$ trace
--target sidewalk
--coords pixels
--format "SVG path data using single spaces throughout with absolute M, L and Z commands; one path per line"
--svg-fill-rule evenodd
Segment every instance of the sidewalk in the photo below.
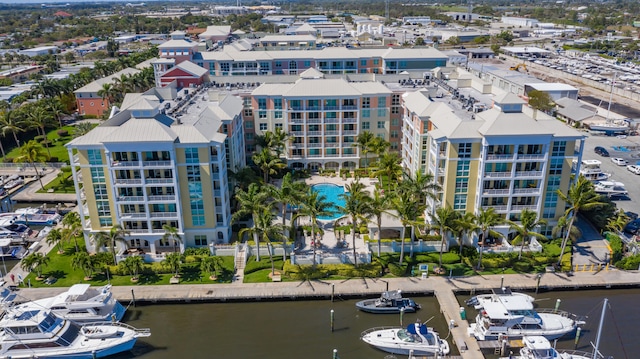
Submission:
M 38 202 L 61 203 L 74 203 L 77 201 L 77 197 L 75 193 L 70 194 L 60 193 L 37 193 L 41 188 L 40 183 L 41 182 L 34 178 L 32 182 L 26 184 L 24 189 L 12 196 L 13 200 L 21 202 Z M 58 169 L 47 168 L 46 173 L 41 179 L 43 184 L 45 185 L 55 179 L 59 171 Z

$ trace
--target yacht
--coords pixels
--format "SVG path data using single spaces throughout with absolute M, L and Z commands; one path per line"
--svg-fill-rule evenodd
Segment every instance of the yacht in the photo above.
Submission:
M 59 213 L 43 213 L 41 209 L 37 208 L 23 208 L 21 209 L 16 209 L 15 213 L 16 217 L 15 223 L 23 224 L 40 225 L 56 225 L 61 221 L 62 217 Z
M 503 287 L 501 288 L 496 288 L 492 289 L 492 293 L 486 294 L 480 294 L 473 297 L 467 300 L 466 303 L 469 306 L 473 306 L 476 310 L 480 310 L 484 307 L 484 303 L 488 301 L 490 302 L 494 295 L 521 296 L 533 303 L 535 299 L 531 296 L 527 294 L 518 292 L 514 292 L 508 287 Z
M 113 297 L 111 290 L 111 285 L 91 288 L 89 284 L 77 284 L 72 286 L 66 291 L 56 296 L 28 302 L 16 305 L 10 308 L 22 311 L 28 311 L 44 309 L 51 310 L 53 314 L 67 320 L 78 322 L 119 321 L 123 318 L 126 308 Z
M 629 195 L 625 187 L 624 183 L 615 181 L 600 181 L 594 184 L 594 188 L 595 192 L 599 194 L 606 195 L 609 197 L 616 196 L 624 196 Z
M 12 245 L 12 239 L 8 237 L 0 237 L 0 257 L 9 258 L 22 259 L 27 253 L 27 249 L 22 245 Z
M 406 313 L 412 313 L 420 309 L 420 305 L 416 303 L 411 299 L 403 297 L 401 290 L 396 290 L 383 292 L 379 298 L 363 300 L 356 303 L 357 308 L 362 311 L 372 313 L 399 313 L 403 311 Z
M 89 324 L 81 326 L 71 321 L 57 317 L 48 310 L 35 310 L 21 311 L 9 310 L 0 321 L 0 327 L 4 330 L 0 331 L 0 358 L 62 358 L 85 359 L 102 358 L 132 349 L 138 337 L 150 337 L 150 329 L 137 329 L 121 323 L 107 322 Z
M 520 351 L 519 356 L 511 356 L 499 359 L 592 359 L 592 355 L 586 352 L 570 351 L 563 351 L 561 352 L 553 348 L 549 340 L 541 336 L 525 336 L 522 341 L 524 346 Z
M 406 355 L 413 353 L 413 355 L 424 355 L 429 356 L 434 355 L 449 355 L 450 349 L 448 342 L 440 338 L 437 332 L 421 323 L 414 323 L 409 325 L 405 329 L 397 327 L 395 328 L 374 328 L 364 331 L 361 335 L 361 340 L 383 351 L 395 354 Z
M 575 315 L 562 311 L 551 309 L 544 309 L 534 310 L 533 302 L 527 297 L 520 295 L 492 295 L 489 299 L 484 301 L 481 309 L 476 317 L 476 322 L 471 324 L 469 328 L 469 334 L 475 336 L 477 340 L 496 340 L 500 338 L 508 339 L 534 335 L 543 336 L 549 339 L 555 339 L 563 336 L 575 330 L 577 326 L 585 323 L 577 319 Z
M 601 181 L 606 180 L 612 175 L 602 171 L 601 166 L 602 162 L 598 160 L 582 160 L 580 168 L 580 174 L 586 178 L 592 181 Z

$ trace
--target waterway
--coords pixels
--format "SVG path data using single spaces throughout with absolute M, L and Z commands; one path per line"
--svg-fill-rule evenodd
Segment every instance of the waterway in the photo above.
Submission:
M 304 301 L 232 303 L 140 305 L 130 307 L 124 321 L 134 326 L 151 328 L 152 336 L 139 342 L 131 353 L 120 355 L 115 358 L 165 359 L 172 358 L 218 358 L 269 359 L 296 358 L 314 359 L 331 358 L 333 350 L 337 349 L 339 359 L 384 359 L 387 354 L 370 347 L 359 340 L 361 332 L 371 327 L 400 325 L 400 315 L 376 315 L 360 312 L 355 309 L 356 299 L 342 300 Z M 542 292 L 535 296 L 537 305 L 542 308 L 554 308 L 557 298 L 561 300 L 560 309 L 588 316 L 577 349 L 591 352 L 590 342 L 594 342 L 604 298 L 609 298 L 611 310 L 607 310 L 600 352 L 617 359 L 636 358 L 640 350 L 640 342 L 637 335 L 637 325 L 640 321 L 640 311 L 636 309 L 640 293 L 640 289 L 610 290 L 592 291 Z M 448 335 L 447 324 L 440 314 L 435 297 L 413 297 L 423 308 L 417 313 L 403 315 L 404 326 L 418 319 L 426 321 L 444 337 Z M 557 348 L 574 349 L 574 337 L 558 340 Z M 330 310 L 334 310 L 334 332 L 331 331 Z M 461 296 L 459 300 L 462 304 L 467 297 Z

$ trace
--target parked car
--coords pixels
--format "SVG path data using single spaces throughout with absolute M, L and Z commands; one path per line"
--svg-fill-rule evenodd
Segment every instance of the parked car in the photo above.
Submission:
M 616 157 L 612 158 L 611 157 L 611 161 L 617 165 L 622 166 L 624 166 L 628 164 L 628 161 L 624 159 L 620 158 L 614 158 Z
M 634 165 L 627 165 L 626 167 L 628 171 L 629 171 L 637 175 L 640 175 L 640 166 Z
M 630 222 L 626 225 L 625 226 L 623 230 L 625 233 L 632 234 L 637 234 L 637 233 L 640 228 L 640 219 L 636 219 Z
M 594 148 L 594 152 L 599 155 L 605 157 L 609 157 L 609 153 L 604 147 L 598 146 Z
M 624 212 L 627 217 L 632 221 L 636 221 L 634 220 L 638 219 L 638 213 L 633 212 L 629 211 L 625 212 Z

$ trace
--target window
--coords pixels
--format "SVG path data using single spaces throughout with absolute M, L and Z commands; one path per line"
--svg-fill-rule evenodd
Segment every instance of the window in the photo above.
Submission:
M 311 66 L 311 62 L 309 61 L 304 61 L 304 66 L 305 68 L 309 68 Z
M 203 196 L 201 178 L 199 166 L 186 166 L 187 172 L 187 180 L 189 195 L 191 213 L 192 223 L 193 226 L 200 226 L 205 225 L 205 217 Z
M 467 193 L 468 189 L 468 185 L 469 179 L 467 178 L 457 178 L 456 181 L 455 193 Z
M 466 210 L 467 195 L 465 194 L 458 194 L 454 195 L 454 202 L 453 209 L 456 210 Z
M 274 109 L 282 109 L 282 99 L 280 98 L 275 98 L 277 99 L 273 99 L 274 105 Z
M 386 107 L 386 97 L 378 97 L 378 108 L 381 108 Z
M 554 191 L 560 188 L 561 178 L 561 176 L 559 175 L 551 175 L 553 176 L 549 176 L 547 184 L 547 191 Z
M 363 97 L 362 102 L 362 108 L 370 108 L 370 98 L 368 97 Z
M 471 157 L 472 143 L 461 143 L 459 144 L 458 145 L 458 157 L 461 158 L 469 158 Z
M 195 235 L 194 238 L 195 246 L 206 246 L 207 244 L 207 239 L 206 235 Z
M 557 159 L 551 159 L 550 163 L 550 167 L 549 174 L 552 175 L 559 175 L 562 173 L 563 163 L 563 159 L 559 158 Z
M 362 117 L 365 118 L 370 118 L 370 110 L 366 109 L 364 110 L 362 110 Z
M 367 61 L 366 59 L 362 59 L 361 61 L 360 59 L 360 64 L 361 66 L 365 66 L 367 65 Z
M 373 65 L 379 65 L 379 59 L 373 59 Z
M 384 129 L 385 127 L 385 121 L 377 121 L 377 128 L 380 129 Z
M 185 148 L 185 157 L 186 163 L 199 163 L 198 148 Z
M 279 123 L 275 124 L 275 129 L 283 129 L 283 124 Z
M 254 127 L 254 123 L 251 121 L 246 121 L 245 124 L 245 129 L 253 129 Z
M 258 118 L 261 119 L 266 119 L 267 117 L 267 111 L 260 110 L 259 112 L 258 110 Z
M 102 160 L 102 156 L 100 150 L 96 149 L 91 149 L 87 150 L 87 155 L 89 163 L 89 164 L 94 165 L 101 165 L 103 164 Z
M 399 138 L 399 132 L 396 130 L 392 130 L 390 136 L 392 138 Z
M 369 130 L 370 128 L 370 122 L 368 121 L 364 121 L 366 122 L 362 122 L 362 129 L 365 130 Z
M 470 161 L 458 161 L 456 175 L 458 177 L 467 177 L 469 176 L 470 168 Z
M 259 126 L 259 130 L 262 131 L 267 131 L 268 125 L 267 123 L 260 123 Z
M 106 183 L 106 179 L 104 173 L 104 169 L 102 168 L 91 168 L 91 178 L 93 183 Z
M 552 156 L 557 157 L 562 157 L 565 155 L 566 145 L 566 141 L 554 141 L 552 151 Z
M 109 227 L 113 225 L 112 219 L 110 217 L 106 218 L 105 217 L 101 217 L 100 219 L 99 217 L 99 222 L 101 227 Z
M 254 133 L 245 133 L 245 139 L 248 141 L 253 141 L 254 139 Z
M 377 112 L 377 116 L 380 117 L 385 117 L 387 112 L 387 110 L 385 109 L 378 109 Z
M 274 118 L 277 119 L 282 119 L 283 117 L 283 112 L 281 111 L 275 111 L 274 114 Z
M 399 119 L 395 118 L 396 119 L 391 119 L 391 126 L 398 126 L 399 124 Z

